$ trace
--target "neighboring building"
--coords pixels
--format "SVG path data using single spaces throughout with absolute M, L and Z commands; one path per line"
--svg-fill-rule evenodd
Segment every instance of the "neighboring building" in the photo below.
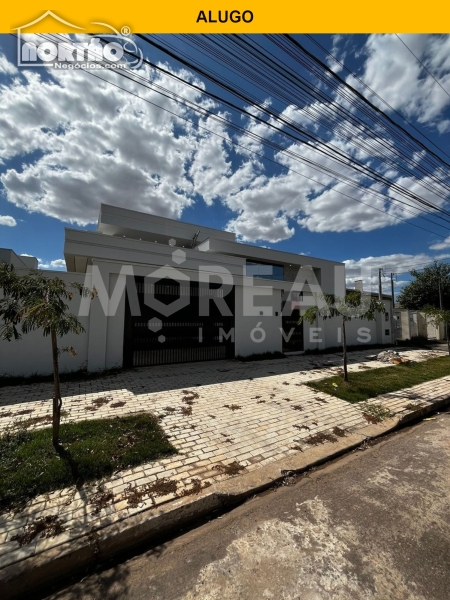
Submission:
M 88 303 L 76 296 L 70 311 L 79 315 L 86 332 L 78 336 L 70 336 L 60 344 L 74 346 L 78 354 L 76 358 L 61 355 L 62 369 L 72 370 L 84 367 L 91 371 L 113 368 L 225 358 L 267 352 L 291 352 L 340 346 L 339 319 L 318 320 L 316 326 L 298 325 L 300 308 L 314 301 L 314 294 L 320 289 L 325 293 L 345 294 L 345 264 L 269 249 L 237 242 L 233 233 L 102 204 L 96 232 L 66 229 L 64 251 L 68 273 L 45 271 L 50 276 L 60 276 L 66 281 L 83 282 L 99 291 L 98 297 Z M 0 342 L 0 374 L 46 373 L 51 371 L 50 348 L 38 331 L 17 342 Z M 391 297 L 383 297 L 388 315 L 379 315 L 376 322 L 351 321 L 347 326 L 348 343 L 391 343 Z M 37 268 L 36 258 L 16 256 L 11 250 L 0 250 L 0 260 L 13 263 L 18 269 Z
M 15 269 L 38 269 L 38 261 L 35 257 L 27 256 L 19 256 L 11 249 L 0 248 L 0 263 L 3 262 L 13 265 Z
M 436 327 L 427 321 L 426 315 L 417 310 L 399 309 L 394 310 L 396 324 L 395 335 L 396 339 L 403 340 L 409 340 L 416 337 L 420 337 L 432 340 L 441 341 L 446 340 L 445 327 L 443 323 Z

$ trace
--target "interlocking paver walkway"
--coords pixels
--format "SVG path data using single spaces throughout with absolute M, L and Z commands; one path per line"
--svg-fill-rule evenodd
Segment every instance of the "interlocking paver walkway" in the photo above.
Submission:
M 159 417 L 162 427 L 180 454 L 119 472 L 102 483 L 103 489 L 113 494 L 101 511 L 95 502 L 100 490 L 97 484 L 76 489 L 66 489 L 36 498 L 21 512 L 0 514 L 0 568 L 91 532 L 158 504 L 166 502 L 181 494 L 194 493 L 204 486 L 227 477 L 222 467 L 235 461 L 247 472 L 307 448 L 309 436 L 319 432 L 331 432 L 335 426 L 349 433 L 367 425 L 361 405 L 354 405 L 304 386 L 305 382 L 341 372 L 340 356 L 330 354 L 291 356 L 285 359 L 243 363 L 231 360 L 144 368 L 121 372 L 117 375 L 83 382 L 62 384 L 64 422 L 149 411 Z M 0 388 L 0 431 L 35 417 L 51 417 L 51 383 Z M 404 411 L 406 406 L 425 404 L 432 398 L 450 394 L 450 376 L 375 399 L 395 414 Z M 38 538 L 23 547 L 11 539 L 37 518 L 56 514 L 66 530 L 53 538 Z M 177 484 L 177 492 L 152 498 L 146 493 L 138 503 L 130 500 L 130 492 L 165 478 Z M 366 357 L 371 351 L 363 350 L 349 353 L 350 371 L 391 366 Z M 418 361 L 444 354 L 438 351 L 404 350 L 402 356 Z M 95 405 L 98 398 L 105 398 L 107 403 Z M 192 405 L 182 400 L 194 396 Z M 49 426 L 47 422 L 29 427 Z

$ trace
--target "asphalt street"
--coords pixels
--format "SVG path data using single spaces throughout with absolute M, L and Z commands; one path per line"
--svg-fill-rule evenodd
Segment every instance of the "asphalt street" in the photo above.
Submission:
M 298 478 L 287 478 L 284 485 L 252 499 L 235 509 L 163 544 L 98 571 L 47 597 L 53 600 L 95 599 L 208 600 L 259 600 L 263 599 L 322 600 L 376 599 L 383 600 L 449 600 L 450 593 L 450 412 L 445 412 L 394 434 L 371 446 L 359 450 Z

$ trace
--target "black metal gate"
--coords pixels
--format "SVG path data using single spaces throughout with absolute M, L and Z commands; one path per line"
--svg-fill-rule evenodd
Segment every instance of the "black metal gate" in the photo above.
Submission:
M 283 350 L 285 352 L 304 351 L 304 330 L 303 323 L 299 325 L 298 322 L 300 317 L 300 313 L 299 309 L 294 309 L 290 315 L 282 314 L 283 342 L 282 340 Z
M 220 285 L 212 283 L 208 285 L 192 281 L 186 285 L 166 278 L 150 284 L 141 277 L 135 277 L 140 316 L 132 314 L 128 293 L 126 300 L 124 342 L 124 367 L 130 367 L 212 360 L 234 357 L 234 288 L 224 296 Z M 168 306 L 181 297 L 188 297 L 187 304 L 169 316 L 165 316 L 144 302 L 148 294 Z M 229 308 L 232 316 L 222 316 L 214 298 L 221 298 Z M 209 298 L 209 316 L 200 316 L 200 301 Z

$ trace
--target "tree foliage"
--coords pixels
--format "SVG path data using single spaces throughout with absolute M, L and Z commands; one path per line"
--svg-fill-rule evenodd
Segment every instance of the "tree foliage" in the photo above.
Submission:
M 422 311 L 425 315 L 428 323 L 431 323 L 435 327 L 439 328 L 442 323 L 445 328 L 445 333 L 447 340 L 448 352 L 450 356 L 450 339 L 449 335 L 450 317 L 450 310 L 444 309 L 439 309 L 432 306 L 425 306 Z
M 50 277 L 37 270 L 25 275 L 18 275 L 13 266 L 5 263 L 0 263 L 0 288 L 2 292 L 0 299 L 0 338 L 8 341 L 20 339 L 22 335 L 34 330 L 41 330 L 44 336 L 50 337 L 52 354 L 54 382 L 53 415 L 53 444 L 58 447 L 60 419 L 62 401 L 60 391 L 59 368 L 59 352 L 68 351 L 76 355 L 75 351 L 72 347 L 58 348 L 57 340 L 70 333 L 80 334 L 84 332 L 84 328 L 75 315 L 70 313 L 68 302 L 73 298 L 75 291 L 93 297 L 95 293 L 79 283 L 71 283 L 67 285 L 60 277 Z
M 349 292 L 344 298 L 335 296 L 334 294 L 323 294 L 317 298 L 317 305 L 309 308 L 300 317 L 299 324 L 306 320 L 310 325 L 314 324 L 317 318 L 327 319 L 337 317 L 341 318 L 343 356 L 344 380 L 348 382 L 347 351 L 345 322 L 355 319 L 374 321 L 378 313 L 385 313 L 385 307 L 383 303 L 370 296 L 363 296 L 359 290 Z
M 439 284 L 441 288 L 443 304 L 443 308 L 450 308 L 450 264 L 435 261 L 433 265 L 425 268 L 421 271 L 411 270 L 410 273 L 415 279 L 404 287 L 397 298 L 398 305 L 403 308 L 411 310 L 420 310 L 426 306 L 440 308 L 439 291 Z

